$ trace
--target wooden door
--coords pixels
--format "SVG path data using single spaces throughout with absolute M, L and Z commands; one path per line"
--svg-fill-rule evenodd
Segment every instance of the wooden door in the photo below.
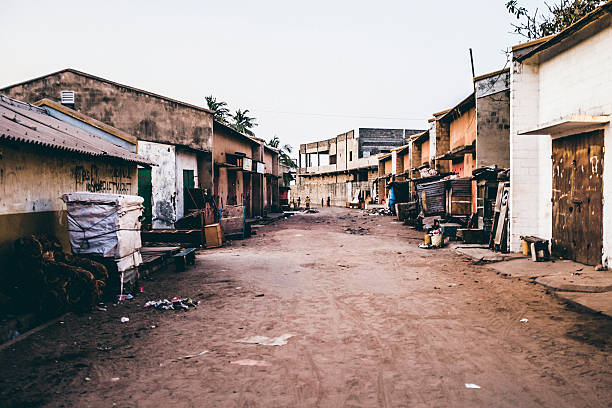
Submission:
M 603 219 L 602 182 L 603 172 L 603 131 L 596 131 L 553 140 L 553 198 L 553 215 L 552 248 L 553 254 L 559 256 L 589 265 L 600 264 L 602 255 Z

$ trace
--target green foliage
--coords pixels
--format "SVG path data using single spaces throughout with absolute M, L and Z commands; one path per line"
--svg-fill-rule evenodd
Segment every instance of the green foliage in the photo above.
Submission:
M 543 14 L 536 8 L 532 13 L 524 7 L 520 6 L 518 0 L 507 0 L 505 6 L 509 13 L 515 16 L 520 21 L 516 24 L 512 24 L 516 33 L 530 39 L 535 39 L 558 33 L 583 17 L 607 1 L 605 0 L 560 0 L 554 4 L 544 3 L 548 10 Z
M 229 114 L 229 110 L 227 107 L 227 102 L 217 101 L 216 98 L 211 95 L 204 98 L 209 109 L 214 111 L 214 119 L 219 122 L 227 124 L 227 119 Z
M 233 121 L 231 124 L 232 127 L 239 132 L 246 134 L 250 136 L 254 136 L 254 132 L 251 130 L 258 124 L 255 122 L 255 118 L 248 116 L 249 110 L 247 109 L 242 112 L 239 108 L 231 117 Z
M 290 154 L 292 151 L 292 145 L 286 144 L 280 147 L 280 140 L 277 135 L 275 136 L 266 143 L 267 145 L 274 148 L 279 149 L 279 160 L 280 164 L 287 166 L 293 169 L 297 168 L 297 165 L 293 159 L 291 159 Z

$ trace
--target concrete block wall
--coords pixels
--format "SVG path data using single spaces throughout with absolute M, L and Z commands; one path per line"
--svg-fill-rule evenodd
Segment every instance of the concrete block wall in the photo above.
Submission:
M 551 238 L 551 208 L 550 204 L 552 184 L 544 181 L 546 174 L 552 172 L 550 140 L 550 136 L 545 135 L 539 136 L 532 135 L 526 136 L 518 135 L 519 131 L 536 127 L 538 122 L 539 96 L 539 67 L 534 64 L 522 64 L 514 62 L 511 71 L 511 93 L 510 97 L 511 131 L 510 147 L 511 151 L 510 166 L 510 181 L 511 185 L 509 213 L 510 225 L 510 251 L 517 251 L 521 250 L 520 241 L 520 235 L 535 235 L 547 239 Z
M 507 89 L 491 94 L 477 98 L 476 103 L 477 116 L 476 119 L 476 168 L 496 166 L 500 168 L 508 168 L 510 165 L 510 91 Z

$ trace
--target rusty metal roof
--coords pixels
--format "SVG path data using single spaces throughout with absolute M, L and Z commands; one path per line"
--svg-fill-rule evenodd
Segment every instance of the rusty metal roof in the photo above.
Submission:
M 106 157 L 143 165 L 153 165 L 153 163 L 141 156 L 109 142 L 84 130 L 50 116 L 44 109 L 5 96 L 0 94 L 0 140 L 5 140 L 36 145 L 45 147 L 98 157 Z

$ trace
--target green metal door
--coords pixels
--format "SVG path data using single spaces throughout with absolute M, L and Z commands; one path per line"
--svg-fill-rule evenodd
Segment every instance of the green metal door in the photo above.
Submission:
M 145 219 L 142 225 L 144 229 L 150 229 L 152 222 L 152 190 L 151 173 L 151 169 L 143 168 L 138 168 L 138 193 L 144 200 L 143 204 L 144 208 L 144 215 L 143 213 Z
M 183 169 L 183 194 L 184 212 L 185 216 L 189 210 L 192 209 L 195 205 L 193 198 L 190 193 L 188 189 L 193 189 L 195 185 L 194 182 L 194 170 L 187 170 Z

